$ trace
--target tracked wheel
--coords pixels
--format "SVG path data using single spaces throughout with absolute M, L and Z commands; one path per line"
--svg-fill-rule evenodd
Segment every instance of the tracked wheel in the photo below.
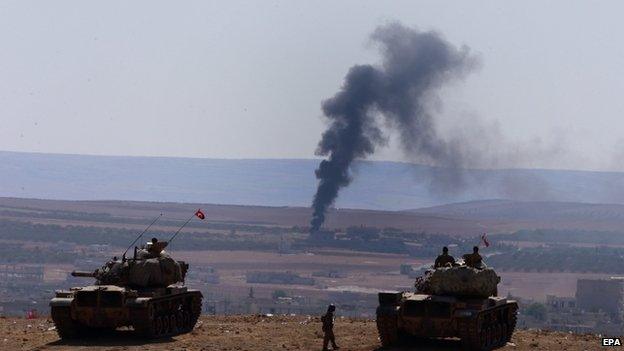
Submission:
M 401 333 L 398 326 L 398 316 L 395 306 L 379 306 L 377 309 L 376 318 L 376 322 L 380 341 L 383 347 L 387 347 L 399 345 L 401 342 Z
M 66 307 L 53 306 L 51 309 L 51 317 L 54 323 L 55 327 L 57 333 L 61 339 L 75 339 L 84 336 L 88 328 L 87 328 L 71 318 L 71 311 L 70 307 Z
M 508 310 L 507 321 L 504 325 L 504 331 L 503 333 L 505 342 L 509 342 L 511 339 L 516 326 L 517 321 L 517 317 L 518 305 L 514 303 L 509 305 Z
M 201 313 L 201 299 L 202 297 L 200 293 L 189 293 L 149 301 L 147 305 L 141 308 L 132 309 L 133 329 L 140 335 L 146 338 L 157 338 L 170 337 L 186 333 L 192 331 Z
M 483 311 L 476 316 L 476 318 L 464 320 L 460 322 L 459 328 L 462 332 L 461 339 L 464 349 L 478 351 L 487 351 L 502 347 L 510 340 L 514 330 L 516 322 L 517 303 L 505 305 L 488 310 Z

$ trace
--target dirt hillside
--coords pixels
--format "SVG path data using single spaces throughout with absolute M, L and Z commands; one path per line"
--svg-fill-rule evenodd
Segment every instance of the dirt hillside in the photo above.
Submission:
M 0 318 L 0 350 L 94 350 L 98 351 L 111 350 L 227 350 L 235 351 L 286 350 L 320 350 L 322 338 L 320 331 L 320 323 L 317 318 L 299 317 L 230 316 L 226 317 L 203 317 L 192 333 L 174 338 L 150 342 L 146 344 L 133 338 L 131 331 L 118 331 L 108 335 L 101 335 L 85 340 L 70 342 L 59 341 L 50 320 L 44 318 L 31 320 L 6 318 Z M 511 342 L 501 350 L 567 350 L 574 351 L 600 349 L 600 340 L 598 336 L 534 331 L 518 331 Z M 337 340 L 342 351 L 369 351 L 380 350 L 374 321 L 353 319 L 338 319 L 335 328 Z M 404 348 L 395 350 L 459 350 L 459 344 L 454 339 L 429 343 L 412 348 Z

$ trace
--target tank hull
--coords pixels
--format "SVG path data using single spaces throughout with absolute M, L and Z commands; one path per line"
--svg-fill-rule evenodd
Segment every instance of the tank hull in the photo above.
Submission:
M 138 335 L 149 338 L 168 337 L 190 332 L 193 328 L 201 312 L 202 294 L 198 291 L 188 289 L 184 287 L 172 287 L 136 290 L 130 288 L 111 285 L 98 285 L 72 289 L 68 291 L 59 291 L 50 303 L 52 319 L 61 338 L 76 338 L 86 336 L 94 332 L 105 330 L 111 330 L 121 327 L 132 327 Z
M 516 325 L 516 316 L 518 307 L 515 301 L 500 297 L 478 298 L 470 298 L 408 293 L 379 293 L 380 304 L 377 310 L 377 325 L 380 339 L 383 346 L 392 346 L 401 344 L 411 337 L 424 338 L 446 338 L 453 337 L 460 338 L 465 349 L 474 350 L 490 350 L 503 346 L 510 340 Z

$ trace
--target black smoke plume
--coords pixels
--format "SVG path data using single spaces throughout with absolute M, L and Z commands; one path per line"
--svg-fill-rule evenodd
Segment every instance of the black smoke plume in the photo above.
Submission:
M 351 180 L 351 165 L 355 159 L 362 159 L 374 153 L 376 148 L 385 144 L 387 139 L 382 131 L 381 126 L 397 131 L 402 148 L 410 159 L 417 159 L 452 170 L 459 170 L 463 165 L 463 156 L 459 143 L 443 140 L 437 131 L 430 107 L 437 102 L 436 92 L 446 83 L 465 76 L 478 63 L 467 47 L 456 48 L 435 32 L 423 32 L 394 23 L 377 28 L 371 36 L 371 40 L 379 47 L 382 57 L 381 65 L 356 65 L 350 69 L 339 92 L 322 103 L 323 112 L 330 122 L 319 143 L 315 154 L 329 157 L 321 162 L 315 173 L 319 183 L 313 202 L 312 231 L 317 231 L 324 222 L 327 209 L 333 204 L 341 188 L 347 186 Z M 445 187 L 461 182 L 459 172 L 444 172 L 435 180 Z

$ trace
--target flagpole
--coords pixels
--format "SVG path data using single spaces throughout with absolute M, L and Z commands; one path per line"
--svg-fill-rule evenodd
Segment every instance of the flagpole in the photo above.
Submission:
M 189 217 L 186 221 L 175 233 L 169 240 L 168 243 L 168 245 L 171 245 L 172 240 L 176 237 L 181 230 L 197 215 L 195 213 Z

